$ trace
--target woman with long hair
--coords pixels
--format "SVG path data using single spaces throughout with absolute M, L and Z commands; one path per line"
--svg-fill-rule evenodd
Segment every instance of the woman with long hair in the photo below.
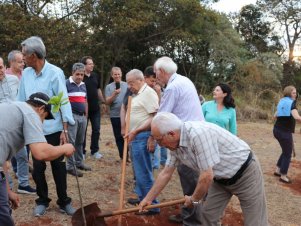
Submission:
M 232 96 L 232 91 L 230 87 L 226 84 L 224 83 L 219 83 L 215 88 L 213 92 L 213 99 L 215 100 L 205 102 L 202 106 L 203 113 L 206 121 L 209 122 L 216 124 L 225 129 L 231 132 L 232 134 L 237 135 L 237 131 L 236 114 L 234 99 Z
M 288 86 L 284 88 L 283 94 L 284 98 L 281 98 L 277 106 L 277 110 L 275 114 L 276 120 L 273 130 L 274 137 L 278 140 L 282 150 L 282 152 L 277 162 L 276 166 L 276 170 L 273 175 L 280 177 L 279 181 L 286 183 L 292 183 L 288 176 L 287 178 L 287 173 L 289 168 L 293 147 L 293 139 L 292 132 L 294 134 L 296 121 L 301 122 L 301 117 L 297 110 L 296 104 L 297 92 L 295 86 Z

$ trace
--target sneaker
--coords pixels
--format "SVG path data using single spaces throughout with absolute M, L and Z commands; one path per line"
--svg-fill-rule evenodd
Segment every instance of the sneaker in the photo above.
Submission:
M 126 201 L 130 204 L 133 205 L 139 205 L 140 203 L 139 199 L 135 198 L 130 198 Z
M 76 175 L 79 177 L 83 177 L 83 173 L 79 170 L 74 170 L 74 168 L 67 170 L 67 173 L 73 176 L 77 176 Z
M 46 213 L 46 209 L 48 208 L 47 206 L 40 204 L 42 205 L 37 205 L 34 210 L 34 216 L 37 217 L 42 216 Z
M 91 171 L 92 169 L 90 166 L 83 164 L 79 166 L 77 166 L 78 169 L 86 171 Z
M 90 156 L 95 159 L 100 159 L 104 156 L 98 152 L 97 152 L 92 155 Z
M 36 194 L 36 189 L 32 188 L 30 185 L 26 186 L 23 186 L 25 187 L 19 185 L 17 191 L 18 193 L 23 194 Z
M 60 207 L 60 212 L 65 213 L 70 216 L 71 216 L 75 213 L 76 209 L 74 209 L 70 203 L 65 206 L 63 207 Z

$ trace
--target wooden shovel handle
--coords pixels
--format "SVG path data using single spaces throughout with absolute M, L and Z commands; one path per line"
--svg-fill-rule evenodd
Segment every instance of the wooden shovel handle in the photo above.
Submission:
M 139 211 L 139 207 L 135 207 L 135 208 L 124 209 L 120 210 L 110 211 L 105 211 L 99 214 L 97 217 L 106 217 L 118 215 L 134 212 L 138 212 Z M 183 204 L 185 202 L 185 198 L 184 198 L 176 200 L 165 202 L 158 204 L 146 206 L 144 209 L 146 210 L 156 208 L 160 208 L 174 205 L 179 204 Z

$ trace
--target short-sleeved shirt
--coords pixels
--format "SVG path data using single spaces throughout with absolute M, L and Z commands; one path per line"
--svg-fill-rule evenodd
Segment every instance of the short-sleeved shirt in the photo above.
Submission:
M 1 121 L 0 126 L 0 168 L 2 167 L 4 162 L 10 159 L 16 154 L 16 151 L 21 149 L 25 145 L 42 142 L 46 142 L 43 132 L 43 127 L 41 119 L 31 106 L 24 102 L 13 102 L 9 103 L 0 103 L 0 117 Z
M 127 87 L 128 87 L 126 82 L 121 81 L 120 83 L 120 87 L 121 91 L 118 95 L 113 101 L 110 106 L 110 117 L 113 118 L 119 118 L 120 116 L 120 112 L 121 106 L 123 102 L 125 96 L 128 89 Z M 108 97 L 112 95 L 116 88 L 115 82 L 111 82 L 113 83 L 108 84 L 105 89 L 105 96 Z
M 18 92 L 19 80 L 17 76 L 11 75 L 6 74 L 4 78 L 0 82 L 0 103 L 7 102 L 15 101 Z
M 204 171 L 212 167 L 216 179 L 228 179 L 233 177 L 247 159 L 251 150 L 249 146 L 242 140 L 228 131 L 214 124 L 203 121 L 198 121 L 190 122 L 192 121 L 183 123 L 181 130 L 179 148 L 174 151 L 170 151 L 171 158 L 168 159 L 166 164 L 170 166 L 176 167 L 180 162 L 197 171 Z
M 76 84 L 73 80 L 71 76 L 70 78 L 66 80 L 66 86 L 70 104 L 71 104 L 72 112 L 76 114 L 84 114 L 86 110 L 86 103 L 87 105 L 86 97 L 87 93 L 85 83 L 83 82 L 79 83 L 81 84 Z
M 159 105 L 158 103 L 159 101 L 157 93 L 145 83 L 139 91 L 138 94 L 133 95 L 131 104 L 130 121 L 130 127 L 129 131 L 131 131 L 137 128 L 143 124 L 147 120 L 151 117 L 151 114 L 156 113 L 158 109 Z
M 99 98 L 98 91 L 100 88 L 100 78 L 98 74 L 94 72 L 91 72 L 90 76 L 85 75 L 83 80 L 86 86 L 87 92 L 88 110 L 90 112 L 96 112 L 100 110 L 99 103 Z
M 206 121 L 209 122 L 213 123 L 229 131 L 233 134 L 236 135 L 237 133 L 236 114 L 235 108 L 231 108 L 233 107 L 228 108 L 224 107 L 221 111 L 218 111 L 216 101 L 206 101 L 202 106 L 203 113 Z
M 277 106 L 277 119 L 274 126 L 276 128 L 286 132 L 293 133 L 295 132 L 295 126 L 296 122 L 294 118 L 291 113 L 292 110 L 297 109 L 296 105 L 296 101 L 291 99 L 290 97 L 283 97 L 279 102 Z

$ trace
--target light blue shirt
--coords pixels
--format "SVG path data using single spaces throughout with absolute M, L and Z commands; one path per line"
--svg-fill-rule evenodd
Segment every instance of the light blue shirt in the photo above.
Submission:
M 209 122 L 213 123 L 227 130 L 232 133 L 232 134 L 237 135 L 236 111 L 235 108 L 229 107 L 231 108 L 228 108 L 224 107 L 221 111 L 218 111 L 217 107 L 217 103 L 213 100 L 214 101 L 208 101 L 203 104 L 202 107 L 205 118 L 206 121 Z
M 30 95 L 37 92 L 42 92 L 46 94 L 50 97 L 58 95 L 61 92 L 63 92 L 63 98 L 68 98 L 66 87 L 65 77 L 63 71 L 55 65 L 49 63 L 45 60 L 44 66 L 41 72 L 37 75 L 34 69 L 31 67 L 26 68 L 23 72 L 22 77 L 20 82 L 19 91 L 17 96 L 17 100 L 22 101 L 28 100 Z M 52 134 L 63 130 L 63 127 L 59 112 L 54 114 L 54 120 L 44 120 L 43 129 L 44 135 Z M 73 118 L 70 102 L 67 104 L 61 107 L 63 122 L 67 122 L 72 125 L 76 124 Z
M 195 87 L 193 83 L 187 77 L 174 73 L 170 78 L 161 98 L 160 106 L 158 112 L 169 112 L 174 114 L 181 120 L 185 122 L 188 121 L 200 121 L 204 120 L 202 109 L 200 107 L 200 101 Z
M 5 75 L 5 76 L 0 82 L 0 103 L 9 102 L 15 101 L 18 92 L 19 80 L 17 76 L 11 75 Z

